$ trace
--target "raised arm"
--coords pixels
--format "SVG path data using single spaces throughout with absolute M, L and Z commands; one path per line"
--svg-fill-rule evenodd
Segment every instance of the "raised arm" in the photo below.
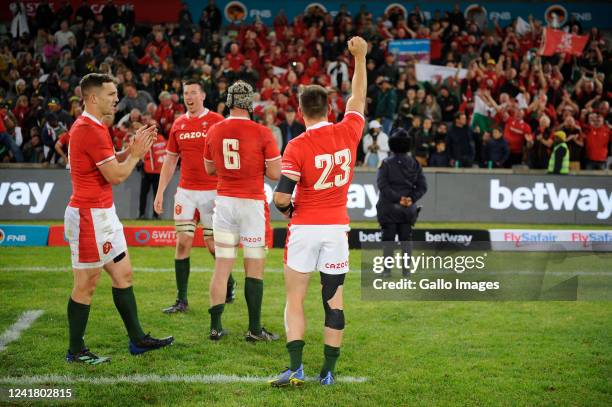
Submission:
M 351 85 L 352 89 L 352 93 L 346 105 L 346 111 L 355 111 L 363 115 L 365 109 L 367 85 L 366 60 L 367 48 L 367 43 L 362 37 L 353 37 L 348 42 L 348 47 L 355 60 L 355 67 Z

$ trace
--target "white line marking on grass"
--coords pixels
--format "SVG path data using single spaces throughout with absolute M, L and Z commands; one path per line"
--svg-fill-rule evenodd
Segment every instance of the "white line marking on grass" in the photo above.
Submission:
M 9 343 L 17 340 L 21 335 L 21 333 L 31 327 L 31 325 L 45 312 L 42 310 L 31 310 L 23 313 L 16 322 L 7 329 L 0 337 L 0 352 L 4 351 Z
M 6 377 L 0 377 L 0 383 L 5 383 L 19 385 L 52 384 L 62 384 L 83 383 L 95 385 L 112 385 L 120 383 L 140 384 L 155 383 L 192 383 L 215 384 L 242 383 L 266 383 L 271 377 L 242 376 L 218 374 L 212 375 L 191 375 L 187 376 L 179 375 L 152 375 L 106 376 L 108 377 L 90 377 L 59 375 L 46 375 Z M 363 383 L 369 380 L 365 377 L 340 376 L 335 380 L 342 383 Z M 318 381 L 317 377 L 307 377 L 306 381 Z
M 612 277 L 612 272 L 598 271 L 585 271 L 561 272 L 553 271 L 543 272 L 525 270 L 525 271 L 500 272 L 495 273 L 500 275 L 506 274 L 533 275 L 564 276 L 571 277 L 575 275 L 582 276 L 605 276 Z M 70 266 L 60 267 L 38 266 L 19 266 L 15 267 L 0 267 L 0 272 L 67 272 L 71 271 Z M 138 272 L 148 272 L 152 273 L 161 272 L 174 272 L 175 268 L 159 267 L 133 267 L 133 271 Z M 190 272 L 212 272 L 214 268 L 206 267 L 191 267 Z M 266 268 L 265 272 L 283 272 L 283 268 Z M 360 274 L 361 270 L 352 269 L 349 271 Z M 238 266 L 235 271 L 241 270 Z

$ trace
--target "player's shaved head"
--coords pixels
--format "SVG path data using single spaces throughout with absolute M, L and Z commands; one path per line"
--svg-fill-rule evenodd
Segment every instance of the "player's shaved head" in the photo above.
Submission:
M 104 83 L 112 83 L 116 85 L 116 79 L 110 75 L 98 73 L 91 73 L 84 76 L 81 80 L 79 84 L 82 93 L 85 98 L 93 91 L 100 89 Z
M 327 117 L 328 109 L 328 95 L 326 90 L 322 86 L 316 85 L 311 85 L 305 87 L 299 96 L 299 104 L 304 117 L 311 119 L 318 119 Z

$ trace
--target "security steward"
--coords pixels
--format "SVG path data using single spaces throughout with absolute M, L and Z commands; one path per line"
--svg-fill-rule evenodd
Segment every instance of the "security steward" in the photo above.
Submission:
M 377 205 L 377 218 L 382 230 L 382 242 L 394 242 L 397 236 L 401 242 L 402 252 L 410 254 L 412 235 L 412 228 L 416 221 L 420 208 L 417 203 L 427 190 L 427 183 L 421 167 L 417 161 L 408 154 L 411 145 L 409 134 L 405 130 L 401 129 L 395 132 L 389 140 L 389 147 L 392 154 L 383 160 L 378 170 L 377 177 L 377 184 L 379 191 L 379 199 Z M 389 277 L 392 272 L 388 269 L 383 273 L 383 277 Z M 393 254 L 388 252 L 393 248 L 387 247 L 385 251 L 385 256 Z M 404 276 L 408 276 L 409 270 L 403 270 Z
M 558 131 L 554 133 L 553 146 L 553 150 L 548 163 L 548 174 L 555 174 L 566 175 L 569 173 L 570 155 L 568 147 L 566 143 L 566 133 L 563 131 Z

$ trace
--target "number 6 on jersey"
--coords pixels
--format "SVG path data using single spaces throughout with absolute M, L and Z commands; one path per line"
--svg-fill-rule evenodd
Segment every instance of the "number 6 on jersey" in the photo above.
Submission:
M 239 140 L 235 139 L 223 139 L 222 143 L 223 151 L 224 165 L 226 169 L 233 170 L 240 169 L 240 156 L 238 151 L 239 149 Z

